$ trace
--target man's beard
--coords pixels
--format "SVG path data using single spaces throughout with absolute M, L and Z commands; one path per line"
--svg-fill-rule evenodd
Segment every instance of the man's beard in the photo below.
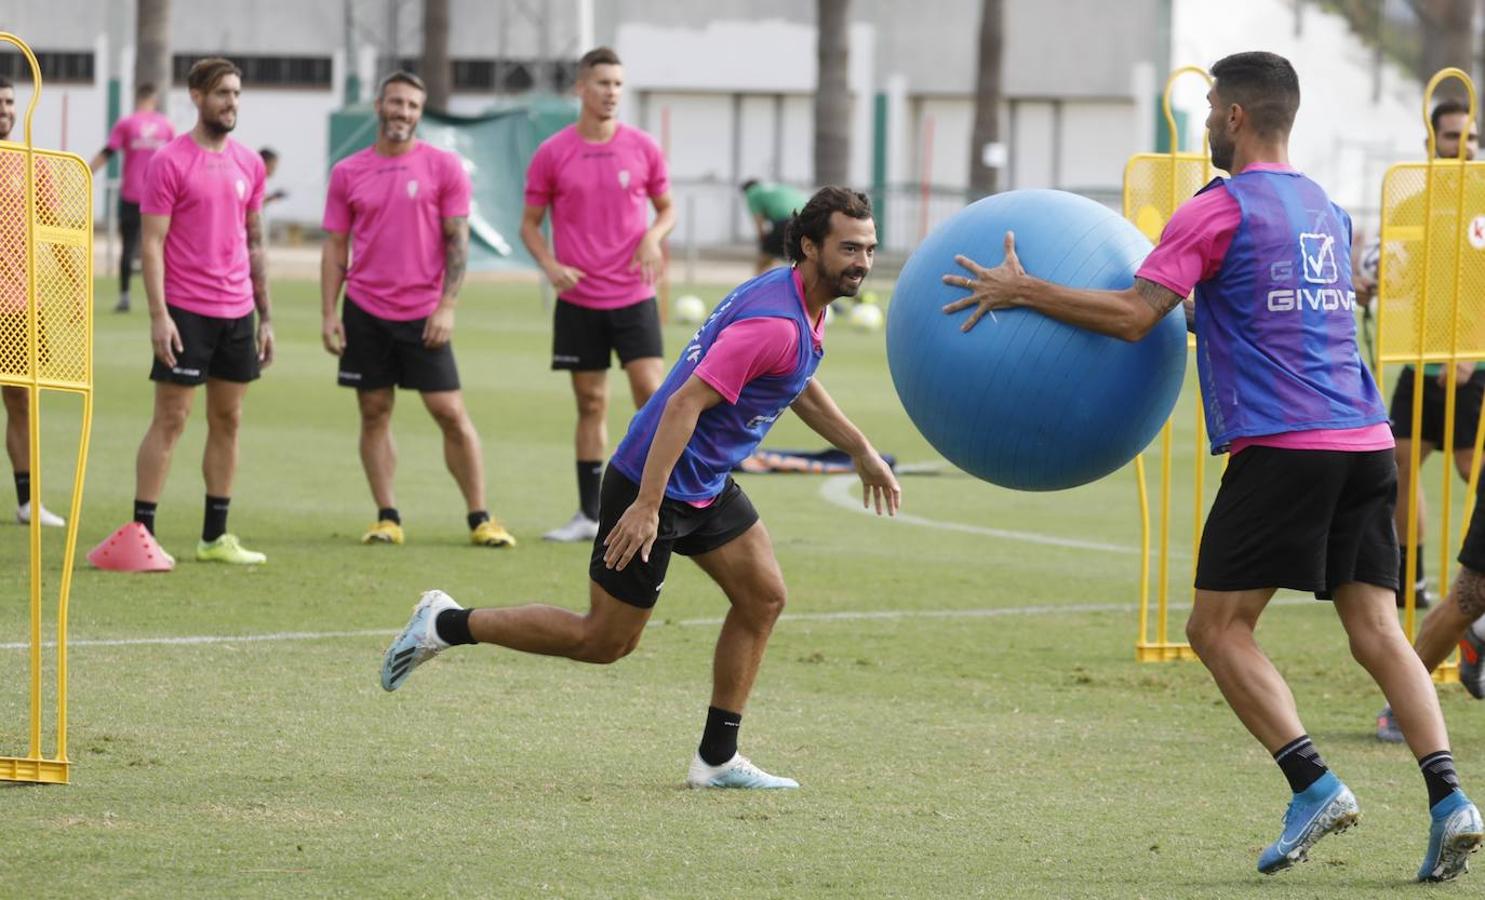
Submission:
M 1231 167 L 1233 163 L 1234 148 L 1230 146 L 1222 146 L 1215 142 L 1210 142 L 1212 163 L 1215 168 L 1231 173 Z
M 220 118 L 216 119 L 211 119 L 203 118 L 202 121 L 203 126 L 212 136 L 221 137 L 228 135 L 235 127 L 235 117 L 230 124 L 223 124 Z
M 869 271 L 864 268 L 857 266 L 848 266 L 837 273 L 828 273 L 828 280 L 833 286 L 833 290 L 836 297 L 855 297 Z M 862 280 L 853 282 L 849 280 L 859 275 Z

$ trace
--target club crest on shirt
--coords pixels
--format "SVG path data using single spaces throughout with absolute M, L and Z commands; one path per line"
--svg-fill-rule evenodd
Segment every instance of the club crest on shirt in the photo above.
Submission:
M 415 198 L 419 190 L 419 182 L 415 179 L 410 179 L 406 184 L 406 191 L 409 198 Z
M 239 200 L 245 199 L 247 188 L 246 182 L 240 178 L 236 180 L 234 185 L 236 194 Z
M 618 173 L 618 181 L 621 189 L 627 190 L 631 178 L 629 170 L 625 169 L 621 169 Z

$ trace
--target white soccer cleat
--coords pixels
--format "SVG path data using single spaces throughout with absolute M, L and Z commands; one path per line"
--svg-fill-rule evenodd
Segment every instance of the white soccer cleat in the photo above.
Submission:
M 565 524 L 544 534 L 543 539 L 548 541 L 559 542 L 581 542 L 592 541 L 598 533 L 599 523 L 579 511 Z
M 65 519 L 48 510 L 44 505 L 40 507 L 39 520 L 41 525 L 47 527 L 65 527 Z M 31 505 L 29 501 L 17 508 L 16 519 L 19 524 L 26 525 L 30 524 L 32 517 Z
M 462 608 L 447 594 L 439 590 L 429 590 L 422 595 L 403 631 L 396 636 L 385 652 L 380 677 L 382 688 L 389 692 L 397 690 L 416 667 L 429 660 L 450 646 L 437 635 L 436 618 L 444 610 Z
M 800 786 L 795 780 L 770 774 L 762 770 L 740 754 L 735 754 L 729 761 L 717 766 L 708 765 L 697 752 L 693 757 L 687 776 L 687 785 L 694 789 L 719 788 L 748 789 L 796 789 Z

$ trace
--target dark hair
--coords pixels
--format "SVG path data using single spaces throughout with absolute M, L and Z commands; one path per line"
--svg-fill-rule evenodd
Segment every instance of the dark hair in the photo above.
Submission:
M 266 163 L 278 159 L 279 154 L 275 150 L 270 147 L 265 146 L 258 151 L 261 159 Z
M 14 88 L 14 84 L 10 79 L 3 75 L 0 75 L 0 89 L 7 88 Z
M 197 60 L 191 67 L 187 77 L 188 90 L 209 93 L 221 79 L 229 75 L 235 75 L 241 79 L 242 70 L 234 63 L 222 57 L 208 57 Z
M 377 94 L 378 99 L 384 97 L 386 89 L 392 84 L 397 83 L 407 84 L 422 92 L 426 97 L 427 91 L 424 81 L 418 75 L 406 70 L 396 70 L 384 77 L 379 84 Z
M 1439 130 L 1441 119 L 1447 115 L 1468 114 L 1470 110 L 1467 104 L 1455 98 L 1449 98 L 1442 101 L 1435 106 L 1430 114 L 1430 122 L 1435 134 Z
M 871 202 L 865 194 L 841 186 L 828 186 L 819 189 L 799 211 L 789 219 L 785 227 L 784 241 L 786 254 L 791 262 L 802 262 L 806 257 L 801 244 L 806 237 L 817 245 L 821 245 L 830 231 L 831 217 L 837 212 L 859 220 L 872 219 Z
M 1297 75 L 1291 63 L 1282 56 L 1264 51 L 1249 51 L 1230 55 L 1213 64 L 1211 72 L 1215 80 L 1215 92 L 1224 103 L 1232 103 L 1242 107 L 1260 136 L 1287 134 L 1291 128 L 1300 103 L 1300 91 Z
M 153 83 L 145 82 L 138 85 L 135 90 L 134 94 L 136 102 L 142 100 L 155 96 L 157 92 L 157 88 Z
M 753 187 L 759 184 L 758 179 L 750 178 L 741 183 L 740 188 L 742 192 L 746 193 Z
M 601 46 L 590 50 L 581 57 L 578 64 L 578 74 L 580 78 L 593 68 L 600 65 L 622 65 L 619 57 L 615 51 L 610 48 Z

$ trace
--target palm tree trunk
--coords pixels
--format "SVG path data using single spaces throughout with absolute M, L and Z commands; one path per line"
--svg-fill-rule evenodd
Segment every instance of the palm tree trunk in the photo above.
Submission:
M 848 84 L 850 0 L 817 0 L 817 41 L 818 77 L 814 108 L 814 170 L 816 185 L 841 185 L 848 183 L 851 143 L 851 98 Z
M 1000 106 L 1002 87 L 1003 24 L 1003 0 L 982 0 L 975 111 L 970 152 L 970 190 L 972 199 L 993 193 L 998 189 L 998 168 L 985 164 L 985 148 L 999 142 Z
M 173 74 L 169 29 L 170 9 L 170 0 L 136 0 L 136 51 L 134 65 L 134 85 L 151 84 L 157 88 L 159 108 L 164 111 L 166 107 Z
M 446 112 L 449 108 L 452 86 L 452 71 L 449 53 L 449 39 L 450 17 L 449 0 L 424 0 L 423 11 L 423 50 L 420 70 L 427 89 L 426 105 L 429 109 Z

